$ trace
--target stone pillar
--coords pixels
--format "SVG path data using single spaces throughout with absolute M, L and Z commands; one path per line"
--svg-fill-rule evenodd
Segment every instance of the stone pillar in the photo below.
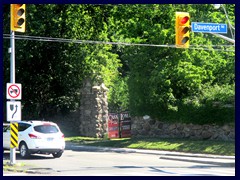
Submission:
M 90 81 L 86 81 L 82 90 L 81 104 L 80 109 L 80 125 L 79 130 L 80 135 L 90 137 L 95 137 L 102 138 L 107 131 L 107 124 L 108 110 L 107 95 L 108 89 L 103 83 L 99 86 L 91 86 Z

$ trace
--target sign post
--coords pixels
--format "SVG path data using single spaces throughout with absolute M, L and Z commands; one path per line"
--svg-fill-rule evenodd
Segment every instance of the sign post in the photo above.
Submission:
M 11 31 L 10 44 L 11 45 L 10 50 L 10 54 L 11 52 L 10 57 L 10 83 L 16 84 L 15 83 L 15 35 L 14 31 Z M 10 164 L 16 164 L 16 147 L 12 147 L 11 145 L 10 150 Z M 13 102 L 14 104 L 15 100 L 13 99 L 12 98 L 10 102 Z M 10 132 L 13 131 L 11 130 L 13 129 L 11 127 Z M 12 127 L 12 125 L 12 124 L 9 125 Z M 7 94 L 8 96 L 8 93 Z

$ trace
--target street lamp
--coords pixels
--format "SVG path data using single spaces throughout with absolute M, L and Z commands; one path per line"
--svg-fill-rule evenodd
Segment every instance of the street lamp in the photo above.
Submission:
M 231 25 L 230 20 L 229 20 L 227 12 L 223 4 L 213 4 L 213 5 L 215 9 L 219 9 L 221 6 L 223 9 L 228 22 L 230 31 L 233 39 L 227 37 L 219 34 L 213 34 L 219 37 L 235 44 L 235 33 L 233 34 L 232 28 L 235 32 L 235 27 Z
M 219 9 L 221 5 L 222 4 L 214 4 L 214 8 L 217 9 Z
M 228 21 L 230 31 L 233 39 L 235 39 L 235 34 L 233 34 L 232 29 L 235 30 L 235 27 L 231 26 L 233 25 L 231 24 L 229 19 L 228 16 L 227 12 L 223 4 L 213 4 L 215 9 L 219 9 L 221 6 L 223 8 L 225 15 Z

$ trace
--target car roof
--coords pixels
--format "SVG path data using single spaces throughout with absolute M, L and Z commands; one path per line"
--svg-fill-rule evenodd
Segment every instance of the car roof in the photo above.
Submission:
M 23 121 L 18 121 L 18 123 L 23 123 L 33 125 L 45 125 L 43 124 L 48 125 L 58 125 L 55 123 L 50 121 L 36 120 L 21 120 Z M 10 123 L 3 123 L 3 126 L 10 126 Z
M 48 121 L 38 120 L 25 120 L 18 122 L 21 123 L 21 122 L 30 124 L 37 125 L 47 124 L 50 125 L 48 124 L 52 125 L 56 125 L 56 123 Z

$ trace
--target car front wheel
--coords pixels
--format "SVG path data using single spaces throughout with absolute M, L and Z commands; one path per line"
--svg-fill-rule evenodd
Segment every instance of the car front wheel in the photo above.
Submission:
M 20 145 L 19 150 L 20 150 L 20 154 L 21 158 L 28 158 L 30 155 L 28 148 L 26 144 L 27 143 L 22 142 Z

